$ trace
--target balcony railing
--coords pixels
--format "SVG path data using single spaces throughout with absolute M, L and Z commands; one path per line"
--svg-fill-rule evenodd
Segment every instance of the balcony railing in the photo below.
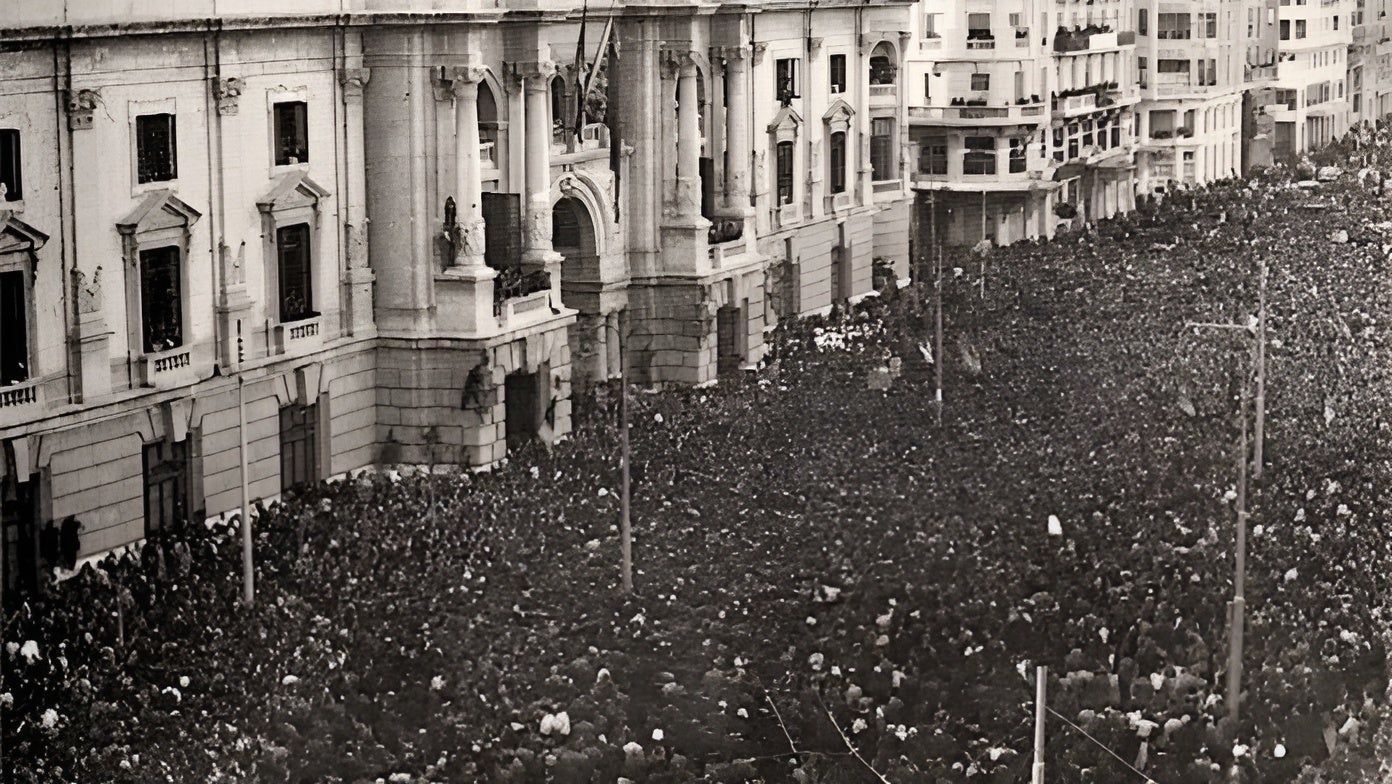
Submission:
M 141 386 L 159 388 L 167 388 L 184 384 L 193 380 L 193 354 L 191 346 L 185 345 L 163 351 L 144 354 L 137 361 L 137 379 Z
M 1028 118 L 1039 118 L 1045 115 L 1045 106 L 1040 103 L 1004 106 L 968 106 L 964 105 L 948 106 L 910 107 L 910 120 L 937 119 L 962 121 L 981 120 L 1013 120 L 1018 121 Z
M 273 328 L 275 349 L 278 354 L 298 355 L 322 348 L 321 317 L 316 313 L 307 318 L 279 324 Z
M 870 95 L 872 98 L 895 97 L 898 85 L 892 84 L 872 84 L 870 87 Z
M 39 385 L 35 380 L 0 388 L 0 409 L 9 409 L 38 404 L 40 399 Z
M 490 141 L 480 142 L 480 165 L 486 168 L 497 168 L 497 161 L 495 160 L 496 142 Z
M 494 283 L 495 312 L 499 309 L 502 303 L 507 300 L 525 297 L 551 288 L 551 275 L 544 270 L 524 271 L 519 268 L 501 269 Z

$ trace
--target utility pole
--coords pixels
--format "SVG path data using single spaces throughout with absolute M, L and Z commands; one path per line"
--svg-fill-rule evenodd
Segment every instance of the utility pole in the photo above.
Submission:
M 1045 759 L 1044 755 L 1045 739 L 1046 691 L 1047 668 L 1043 666 L 1036 666 L 1036 701 L 1035 724 L 1034 755 L 1031 784 L 1044 784 Z
M 240 318 L 237 323 L 237 350 L 238 354 L 237 379 L 240 448 L 241 512 L 241 530 L 243 570 L 243 604 L 249 608 L 254 602 L 253 547 L 249 501 L 248 444 L 247 435 L 247 418 L 244 394 L 244 340 L 242 330 L 242 323 Z
M 1266 294 L 1269 269 L 1264 258 L 1260 267 L 1259 302 L 1256 371 L 1256 406 L 1254 432 L 1254 456 L 1253 479 L 1258 482 L 1262 480 L 1263 469 L 1266 362 L 1267 315 Z
M 1228 660 L 1225 704 L 1229 718 L 1235 726 L 1239 717 L 1243 660 L 1245 613 L 1246 537 L 1247 522 L 1248 434 L 1247 409 L 1249 401 L 1248 379 L 1243 378 L 1240 411 L 1241 423 L 1237 488 L 1236 516 L 1234 594 L 1229 629 Z
M 631 481 L 628 407 L 629 403 L 628 355 L 623 323 L 618 328 L 621 391 L 619 410 L 621 450 L 620 534 L 622 591 L 626 596 L 633 593 L 630 499 Z
M 943 366 L 945 362 L 943 332 L 943 310 L 942 295 L 943 279 L 941 246 L 935 252 L 936 279 L 935 288 L 935 369 L 937 416 L 937 424 L 940 428 L 942 424 L 944 402 L 943 393 Z

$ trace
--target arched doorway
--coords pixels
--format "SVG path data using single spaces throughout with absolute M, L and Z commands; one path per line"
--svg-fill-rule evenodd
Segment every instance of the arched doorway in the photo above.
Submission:
M 578 198 L 567 196 L 560 199 L 553 208 L 552 219 L 552 240 L 555 251 L 563 256 L 562 274 L 563 301 L 571 305 L 570 289 L 582 295 L 585 285 L 597 285 L 600 279 L 594 222 L 588 209 Z

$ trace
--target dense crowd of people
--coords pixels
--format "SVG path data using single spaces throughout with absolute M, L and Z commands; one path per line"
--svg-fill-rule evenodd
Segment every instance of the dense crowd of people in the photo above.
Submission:
M 554 450 L 526 449 L 490 473 L 375 472 L 301 491 L 256 516 L 258 603 L 242 609 L 238 523 L 183 527 L 81 571 L 4 620 L 3 756 L 16 781 L 633 782 L 840 781 L 871 768 L 894 784 L 1025 781 L 1032 758 L 1035 664 L 1049 667 L 1048 779 L 1095 783 L 1142 775 L 1156 782 L 1371 781 L 1388 746 L 1387 569 L 1392 543 L 1383 527 L 1392 472 L 1384 321 L 1392 312 L 1381 172 L 1392 172 L 1392 138 L 1380 129 L 1327 149 L 1303 171 L 1275 170 L 1143 202 L 1134 213 L 1047 241 L 948 256 L 943 278 L 945 351 L 934 347 L 932 287 L 885 293 L 851 310 L 780 326 L 764 369 L 710 388 L 633 395 L 635 597 L 617 592 L 617 423 L 612 405 L 578 406 L 578 432 Z M 1244 696 L 1234 725 L 1224 698 L 1242 420 L 1253 443 L 1255 330 L 1250 325 L 1266 299 L 1264 471 L 1244 492 L 1249 518 Z M 934 362 L 944 363 L 945 404 L 934 405 Z M 1344 171 L 1323 184 L 1305 182 L 1332 164 Z

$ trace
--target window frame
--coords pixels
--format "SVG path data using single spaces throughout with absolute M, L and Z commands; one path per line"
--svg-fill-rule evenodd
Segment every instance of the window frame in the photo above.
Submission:
M 780 104 L 785 106 L 790 104 L 792 100 L 800 99 L 799 69 L 800 57 L 783 57 L 775 59 L 774 67 L 775 77 L 774 81 L 775 95 Z M 788 82 L 785 91 L 785 77 Z M 785 65 L 787 72 L 785 76 Z
M 829 86 L 830 94 L 835 95 L 841 95 L 846 93 L 848 89 L 847 72 L 847 55 L 843 53 L 834 53 L 829 56 L 828 63 Z
M 777 206 L 782 207 L 794 204 L 796 197 L 796 190 L 795 162 L 796 144 L 792 141 L 784 140 L 775 143 L 775 194 Z
M 993 136 L 967 136 L 963 138 L 962 159 L 962 170 L 964 175 L 977 176 L 993 176 L 997 174 L 997 138 Z M 979 140 L 984 140 L 990 143 L 989 151 Z M 980 171 L 972 171 L 978 167 Z
M 306 404 L 293 402 L 280 407 L 278 431 L 281 491 L 300 489 L 317 483 L 322 479 L 320 455 L 320 409 L 317 401 Z
M 6 186 L 6 193 L 0 204 L 12 204 L 23 201 L 23 165 L 22 132 L 17 128 L 0 128 L 0 185 Z
M 139 343 L 142 354 L 155 354 L 182 348 L 187 344 L 187 329 L 188 325 L 185 290 L 186 286 L 185 257 L 184 249 L 178 242 L 161 242 L 141 246 L 137 252 L 137 272 L 136 289 L 138 293 Z M 153 342 L 148 300 L 167 300 L 168 293 L 156 297 L 147 285 L 148 266 L 147 261 L 159 255 L 172 260 L 171 268 L 175 277 L 172 290 L 176 296 L 174 300 L 175 342 L 170 345 L 160 345 Z
M 949 159 L 949 146 L 946 138 L 925 139 L 920 146 L 919 173 L 930 176 L 944 176 L 948 175 Z
M 871 127 L 869 140 L 870 144 L 870 153 L 869 158 L 872 182 L 888 182 L 900 179 L 898 156 L 894 154 L 899 131 L 895 117 L 872 117 L 870 121 Z M 881 155 L 886 156 L 883 167 L 875 165 Z M 881 128 L 888 128 L 888 133 L 877 132 Z M 887 174 L 892 176 L 879 177 L 879 174 Z M 881 171 L 882 167 L 888 171 Z
M 144 531 L 147 538 L 153 533 L 165 530 L 178 523 L 181 516 L 186 523 L 192 507 L 193 493 L 193 458 L 190 436 L 178 441 L 166 437 L 143 443 L 141 452 L 142 466 L 142 483 L 144 510 L 143 517 Z M 173 493 L 168 510 L 168 520 L 165 515 L 165 504 L 159 504 L 160 515 L 152 515 L 152 490 L 158 490 L 162 498 L 166 485 Z
M 272 103 L 272 143 L 273 165 L 277 167 L 307 165 L 310 161 L 308 114 L 308 101 L 301 97 L 296 97 L 288 100 L 280 100 Z M 296 136 L 301 156 L 290 156 L 285 149 L 285 143 L 288 135 Z M 291 133 L 287 134 L 284 122 L 286 113 L 289 113 L 292 126 Z
M 171 110 L 146 112 L 135 115 L 134 122 L 135 172 L 135 181 L 137 186 L 176 182 L 178 178 L 178 156 L 177 113 Z M 147 152 L 146 138 L 148 133 L 146 125 L 153 126 L 161 117 L 167 125 L 168 136 L 163 142 L 167 148 L 164 152 L 166 170 L 152 170 L 162 162 L 157 160 L 151 161 L 147 159 L 158 158 L 152 149 Z
M 973 72 L 970 76 L 970 82 L 969 87 L 972 92 L 986 92 L 990 90 L 991 73 L 987 72 Z
M 0 388 L 28 383 L 36 379 L 33 364 L 35 353 L 35 339 L 34 331 L 36 310 L 33 300 L 33 262 L 20 253 L 0 255 L 0 319 L 14 314 L 14 310 L 4 298 L 5 288 L 3 281 L 7 280 L 18 283 L 19 311 L 19 323 L 23 331 L 23 360 L 20 364 L 23 369 L 22 378 L 7 376 L 4 365 L 9 362 L 5 355 L 7 348 L 5 342 L 7 330 L 0 332 Z
M 315 310 L 314 226 L 307 220 L 277 224 L 275 231 L 275 255 L 276 275 L 275 300 L 279 323 L 286 324 L 318 317 L 320 313 Z M 287 254 L 286 239 L 295 234 L 302 235 L 298 238 L 302 256 L 302 273 L 298 282 L 305 292 L 303 305 L 297 310 L 289 307 L 286 291 L 295 281 L 288 280 L 286 260 Z
M 829 136 L 828 141 L 828 189 L 831 194 L 835 195 L 847 192 L 848 132 L 844 130 L 833 130 Z

